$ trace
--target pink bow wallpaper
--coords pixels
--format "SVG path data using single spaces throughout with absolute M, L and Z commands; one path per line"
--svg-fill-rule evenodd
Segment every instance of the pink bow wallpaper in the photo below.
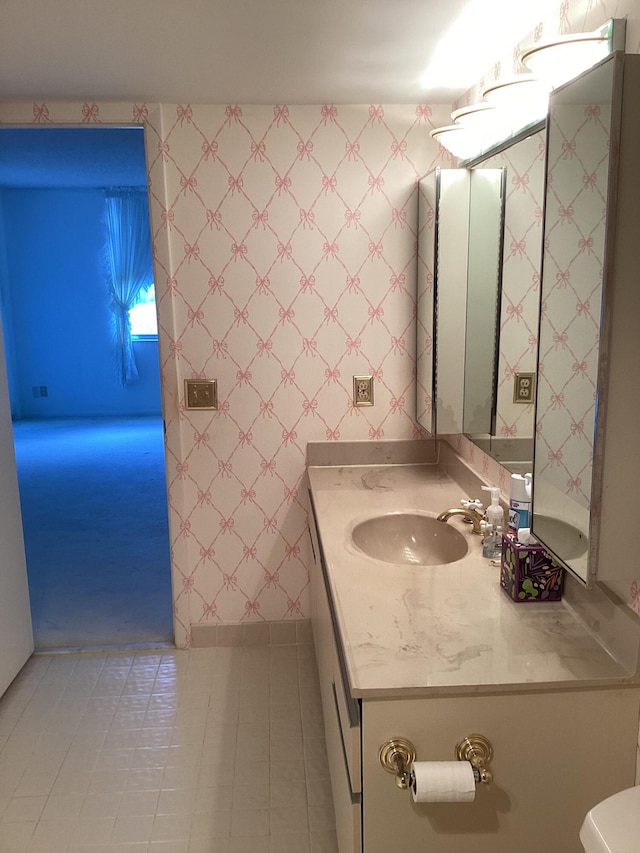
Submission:
M 541 345 L 538 390 L 539 409 L 537 430 L 542 454 L 536 460 L 536 474 L 544 473 L 545 481 L 554 485 L 560 494 L 570 497 L 588 516 L 591 494 L 591 467 L 593 450 L 604 257 L 605 220 L 603 216 L 607 199 L 610 105 L 604 103 L 562 109 L 562 120 L 551 117 L 554 145 L 550 152 L 547 174 L 548 192 L 545 245 L 545 267 L 549 284 L 542 295 Z
M 169 246 L 169 263 L 158 253 L 160 313 L 166 347 L 162 355 L 163 371 L 178 378 L 174 408 L 179 423 L 180 451 L 170 442 L 168 472 L 173 529 L 176 612 L 189 614 L 186 625 L 212 621 L 275 620 L 308 616 L 308 567 L 307 502 L 304 484 L 305 447 L 308 440 L 403 438 L 415 436 L 414 407 L 416 181 L 440 156 L 427 134 L 434 122 L 430 107 L 286 107 L 161 107 L 162 127 L 156 146 L 149 140 L 154 243 Z M 183 411 L 181 380 L 187 376 L 218 379 L 219 412 Z M 363 372 L 374 375 L 376 406 L 368 409 L 353 408 L 352 376 Z
M 496 435 L 506 438 L 533 438 L 533 404 L 522 405 L 513 402 L 513 382 L 515 372 L 536 372 L 538 324 L 540 292 L 540 273 L 544 179 L 545 133 L 539 132 L 487 161 L 487 168 L 507 167 L 507 174 L 501 315 L 500 320 L 500 372 L 498 378 Z

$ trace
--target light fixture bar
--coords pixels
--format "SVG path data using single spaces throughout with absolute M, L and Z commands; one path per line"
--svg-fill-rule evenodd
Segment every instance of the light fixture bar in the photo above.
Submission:
M 544 117 L 548 108 L 549 90 L 567 82 L 604 58 L 611 52 L 625 49 L 626 19 L 611 19 L 595 32 L 564 36 L 526 48 L 521 52 L 520 61 L 535 74 L 518 74 L 510 80 L 496 83 L 483 91 L 483 101 L 455 110 L 451 115 L 454 124 L 432 130 L 430 135 L 457 158 L 466 160 L 476 157 Z M 554 56 L 561 57 L 553 62 L 556 71 L 550 71 L 545 67 L 549 61 L 547 57 Z
M 524 48 L 520 55 L 520 62 L 537 77 L 546 81 L 554 88 L 567 82 L 603 59 L 614 50 L 625 49 L 626 21 L 622 19 L 612 19 L 605 25 L 594 32 L 570 34 Z

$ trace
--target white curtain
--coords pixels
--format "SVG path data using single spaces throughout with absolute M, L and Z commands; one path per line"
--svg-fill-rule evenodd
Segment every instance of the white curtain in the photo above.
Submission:
M 117 359 L 117 372 L 122 385 L 132 384 L 138 377 L 131 335 L 131 329 L 128 312 L 136 303 L 140 295 L 153 281 L 152 258 L 151 254 L 148 199 L 146 190 L 134 188 L 106 189 L 106 265 L 111 301 L 110 306 L 114 316 L 115 336 Z

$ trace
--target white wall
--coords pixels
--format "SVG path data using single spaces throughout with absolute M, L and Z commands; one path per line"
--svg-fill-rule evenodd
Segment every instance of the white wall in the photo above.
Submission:
M 33 640 L 22 526 L 15 462 L 12 427 L 4 358 L 4 346 L 2 329 L 0 325 L 0 461 L 0 562 L 0 697 L 33 651 Z

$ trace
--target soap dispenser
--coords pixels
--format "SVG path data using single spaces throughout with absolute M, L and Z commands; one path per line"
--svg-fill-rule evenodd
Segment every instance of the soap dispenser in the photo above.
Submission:
M 482 486 L 483 490 L 490 491 L 491 495 L 491 503 L 487 508 L 485 514 L 485 519 L 481 524 L 484 534 L 482 554 L 484 558 L 497 559 L 501 558 L 502 548 L 502 536 L 504 525 L 504 513 L 500 503 L 500 489 L 497 487 L 490 487 Z

